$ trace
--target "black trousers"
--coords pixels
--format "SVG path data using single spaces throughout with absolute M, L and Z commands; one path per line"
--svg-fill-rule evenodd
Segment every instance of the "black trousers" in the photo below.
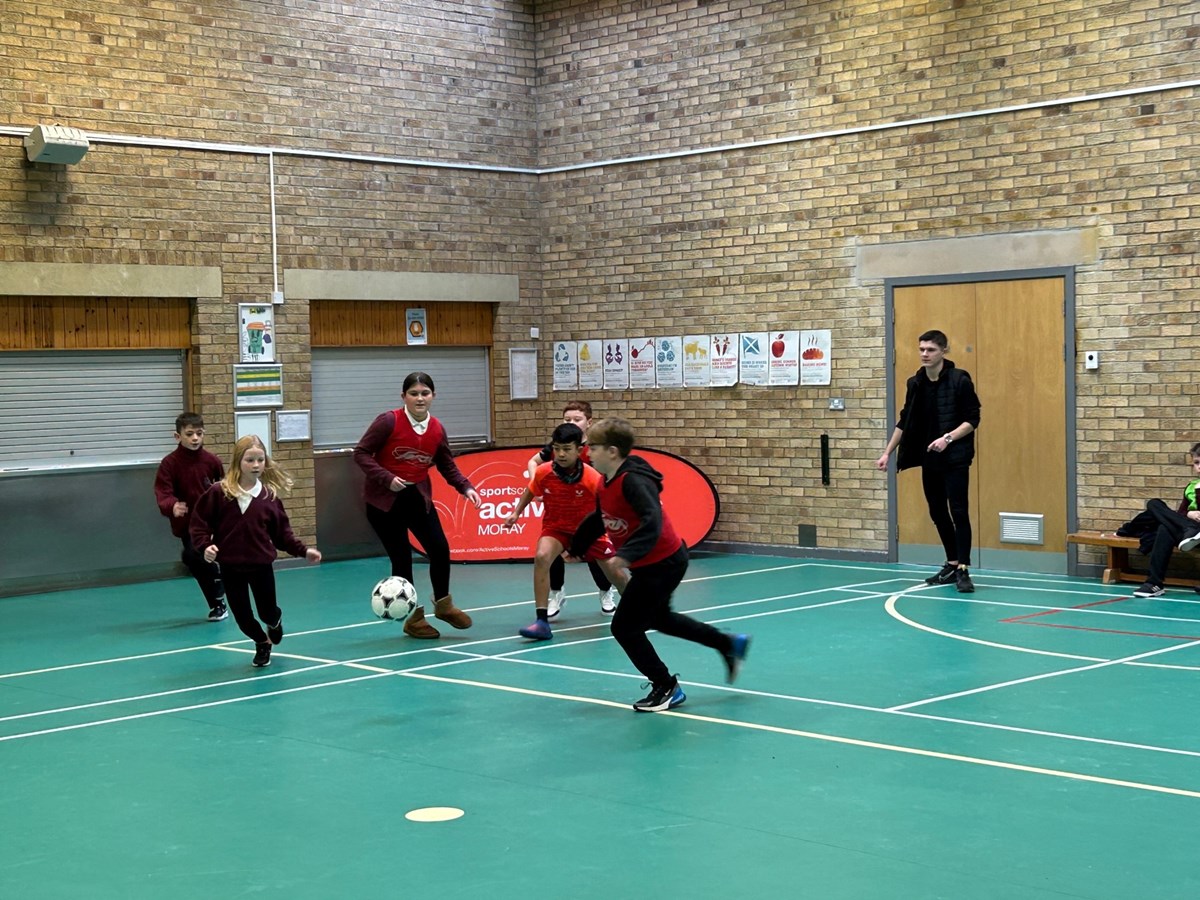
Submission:
M 1200 524 L 1179 513 L 1165 504 L 1161 499 L 1153 499 L 1147 502 L 1146 510 L 1158 521 L 1158 527 L 1149 559 L 1149 572 L 1148 581 L 1160 586 L 1164 584 L 1169 561 L 1178 544 L 1186 535 L 1196 532 Z
M 281 618 L 281 611 L 277 604 L 275 579 L 272 564 L 229 564 L 221 567 L 225 584 L 227 604 L 243 634 L 257 643 L 263 643 L 269 640 L 260 621 L 274 626 Z M 251 609 L 250 595 L 252 591 L 258 615 L 257 620 Z
M 408 533 L 412 532 L 422 546 L 429 561 L 430 575 L 434 599 L 439 599 L 449 595 L 450 569 L 450 549 L 435 506 L 426 509 L 424 497 L 416 487 L 409 487 L 399 492 L 391 509 L 386 512 L 368 504 L 366 508 L 367 519 L 380 539 L 391 563 L 391 574 L 413 582 L 413 552 Z
M 565 583 L 565 560 L 560 556 L 555 558 L 550 568 L 550 590 L 561 590 Z M 601 591 L 606 591 L 611 587 L 611 583 L 598 563 L 590 560 L 587 564 L 596 587 Z
M 198 551 L 192 544 L 188 536 L 184 535 L 180 538 L 182 545 L 181 559 L 200 588 L 210 609 L 220 606 L 224 591 L 219 566 L 215 563 L 209 563 L 204 560 L 202 551 Z
M 671 682 L 672 675 L 655 650 L 646 634 L 647 630 L 654 629 L 664 634 L 701 644 L 723 653 L 731 648 L 731 637 L 708 624 L 672 610 L 671 599 L 673 592 L 683 579 L 688 565 L 688 550 L 683 544 L 674 555 L 656 563 L 631 569 L 632 575 L 611 623 L 611 632 L 638 671 L 656 686 Z
M 972 529 L 969 516 L 969 465 L 946 467 L 926 464 L 922 466 L 922 484 L 930 515 L 943 546 L 946 560 L 954 560 L 963 565 L 969 565 L 972 548 Z

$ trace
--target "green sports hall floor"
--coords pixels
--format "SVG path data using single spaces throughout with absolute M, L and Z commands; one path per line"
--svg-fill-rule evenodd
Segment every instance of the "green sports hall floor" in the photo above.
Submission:
M 976 594 L 923 586 L 924 570 L 752 556 L 697 554 L 675 607 L 754 637 L 739 683 L 726 687 L 717 654 L 661 635 L 653 639 L 689 694 L 685 705 L 667 714 L 634 714 L 627 704 L 642 695 L 641 681 L 611 638 L 585 570 L 568 568 L 568 601 L 551 643 L 527 644 L 514 633 L 532 618 L 529 565 L 457 565 L 452 590 L 476 624 L 433 643 L 407 640 L 396 623 L 372 619 L 367 598 L 386 561 L 355 560 L 277 573 L 288 633 L 268 670 L 250 669 L 250 647 L 232 622 L 207 623 L 193 582 L 178 580 L 0 599 L 0 898 L 483 898 L 655 898 L 855 898 L 1029 898 L 1199 898 L 1200 800 L 1200 596 L 1177 591 L 1160 600 L 1131 599 L 1126 588 L 1077 579 L 978 571 Z M 452 821 L 420 821 L 422 809 L 461 809 Z

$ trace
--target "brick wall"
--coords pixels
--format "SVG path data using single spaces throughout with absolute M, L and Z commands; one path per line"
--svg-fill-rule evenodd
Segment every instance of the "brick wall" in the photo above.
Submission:
M 1177 495 L 1197 392 L 1189 365 L 1200 348 L 1197 242 L 1197 90 L 1181 89 L 687 157 L 544 175 L 459 171 L 326 158 L 275 157 L 280 267 L 509 273 L 521 276 L 521 304 L 498 311 L 495 340 L 496 431 L 501 443 L 540 443 L 568 395 L 549 393 L 549 339 L 777 327 L 833 328 L 836 367 L 831 388 L 623 392 L 591 396 L 599 413 L 625 413 L 641 427 L 646 443 L 688 455 L 710 473 L 723 493 L 721 539 L 793 545 L 797 521 L 817 522 L 821 546 L 877 550 L 886 546 L 883 481 L 871 468 L 895 413 L 885 408 L 884 289 L 855 277 L 856 250 L 866 243 L 1086 227 L 1098 234 L 1098 259 L 1077 271 L 1077 343 L 1104 355 L 1100 373 L 1079 378 L 1078 476 L 1081 525 L 1106 526 L 1151 495 Z M 1180 3 L 898 2 L 503 2 L 485 7 L 464 3 L 265 3 L 249 7 L 193 3 L 9 2 L 0 11 L 0 126 L 56 121 L 96 132 L 518 167 L 602 161 L 906 120 L 1197 79 L 1200 14 Z M 25 164 L 18 137 L 0 138 L 0 259 L 218 265 L 227 295 L 197 311 L 198 391 L 216 415 L 216 442 L 232 434 L 230 374 L 237 302 L 264 300 L 271 286 L 266 158 L 251 155 L 101 144 L 67 170 Z M 307 313 L 301 304 L 284 304 L 278 320 L 290 405 L 308 397 Z M 541 327 L 543 397 L 535 403 L 508 402 L 507 349 L 530 344 L 529 327 Z M 823 430 L 832 436 L 834 483 L 820 485 L 817 440 Z M 280 457 L 309 491 L 311 464 L 304 449 Z M 830 395 L 847 398 L 847 414 L 824 409 Z
M 521 167 L 534 161 L 531 18 L 524 4 L 402 3 L 397 2 L 208 4 L 190 3 L 134 4 L 85 0 L 69 4 L 17 1 L 0 6 L 0 125 L 27 129 L 38 122 L 63 123 L 119 138 L 117 143 L 94 142 L 85 159 L 71 168 L 28 164 L 18 135 L 0 138 L 0 260 L 214 266 L 221 268 L 224 297 L 198 301 L 194 323 L 193 387 L 197 405 L 206 416 L 210 449 L 227 458 L 233 435 L 232 364 L 237 361 L 237 303 L 266 301 L 274 285 L 270 233 L 269 160 L 261 152 L 270 147 L 326 153 L 324 158 L 275 157 L 279 269 L 296 268 L 520 274 L 524 291 L 537 290 L 534 177 L 406 167 L 327 157 L 345 153 Z M 286 406 L 306 409 L 312 403 L 308 305 L 287 302 L 276 309 L 277 351 L 284 368 Z M 311 540 L 315 533 L 312 448 L 307 443 L 279 445 L 276 457 L 298 482 L 287 505 L 298 533 Z M 128 145 L 127 137 L 245 145 L 257 152 Z

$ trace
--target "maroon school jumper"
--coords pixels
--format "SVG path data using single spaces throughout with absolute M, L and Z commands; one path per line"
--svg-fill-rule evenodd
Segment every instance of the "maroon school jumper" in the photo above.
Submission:
M 294 534 L 282 503 L 277 496 L 269 496 L 265 484 L 259 496 L 252 498 L 243 514 L 236 499 L 225 496 L 222 484 L 212 486 L 199 500 L 193 513 L 190 533 L 193 545 L 201 552 L 214 543 L 219 549 L 218 561 L 223 565 L 270 565 L 277 557 L 276 548 L 298 557 L 305 557 L 308 548 Z
M 200 497 L 214 484 L 220 482 L 225 475 L 222 461 L 202 447 L 194 451 L 181 445 L 161 460 L 155 479 L 154 488 L 158 507 L 163 515 L 169 518 L 172 532 L 176 537 L 183 538 L 189 531 L 191 514 Z M 175 517 L 173 509 L 176 502 L 184 502 L 188 508 L 188 513 L 181 517 Z
M 396 501 L 398 494 L 389 488 L 395 476 L 416 486 L 424 499 L 426 511 L 432 507 L 432 487 L 428 474 L 429 468 L 436 466 L 450 487 L 463 495 L 473 487 L 469 480 L 462 474 L 454 460 L 445 431 L 439 420 L 431 416 L 424 434 L 417 434 L 403 408 L 378 415 L 354 449 L 353 459 L 365 474 L 363 492 L 365 503 L 388 512 Z
M 265 485 L 257 497 L 252 497 L 243 513 L 237 499 L 225 496 L 222 484 L 216 484 L 201 497 L 192 518 L 191 539 L 200 552 L 215 543 L 225 582 L 227 603 L 241 631 L 258 645 L 259 652 L 266 644 L 269 658 L 269 636 L 250 609 L 250 595 L 252 591 L 259 617 L 272 628 L 282 626 L 282 614 L 277 604 L 273 566 L 277 548 L 299 557 L 305 557 L 308 549 L 293 533 L 282 503 L 277 497 L 269 495 Z

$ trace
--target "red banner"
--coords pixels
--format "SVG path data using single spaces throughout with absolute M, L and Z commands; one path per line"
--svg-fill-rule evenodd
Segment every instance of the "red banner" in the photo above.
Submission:
M 478 510 L 464 497 L 453 491 L 435 471 L 431 471 L 434 501 L 439 511 L 454 561 L 487 561 L 532 559 L 541 528 L 542 504 L 540 498 L 533 498 L 512 530 L 505 530 L 502 523 L 512 511 L 527 486 L 526 464 L 539 447 L 523 447 L 468 452 L 455 458 L 456 463 L 480 494 L 483 502 Z M 676 530 L 690 548 L 706 537 L 715 526 L 720 503 L 715 487 L 702 471 L 680 456 L 636 447 L 634 454 L 643 458 L 664 476 L 663 505 Z

